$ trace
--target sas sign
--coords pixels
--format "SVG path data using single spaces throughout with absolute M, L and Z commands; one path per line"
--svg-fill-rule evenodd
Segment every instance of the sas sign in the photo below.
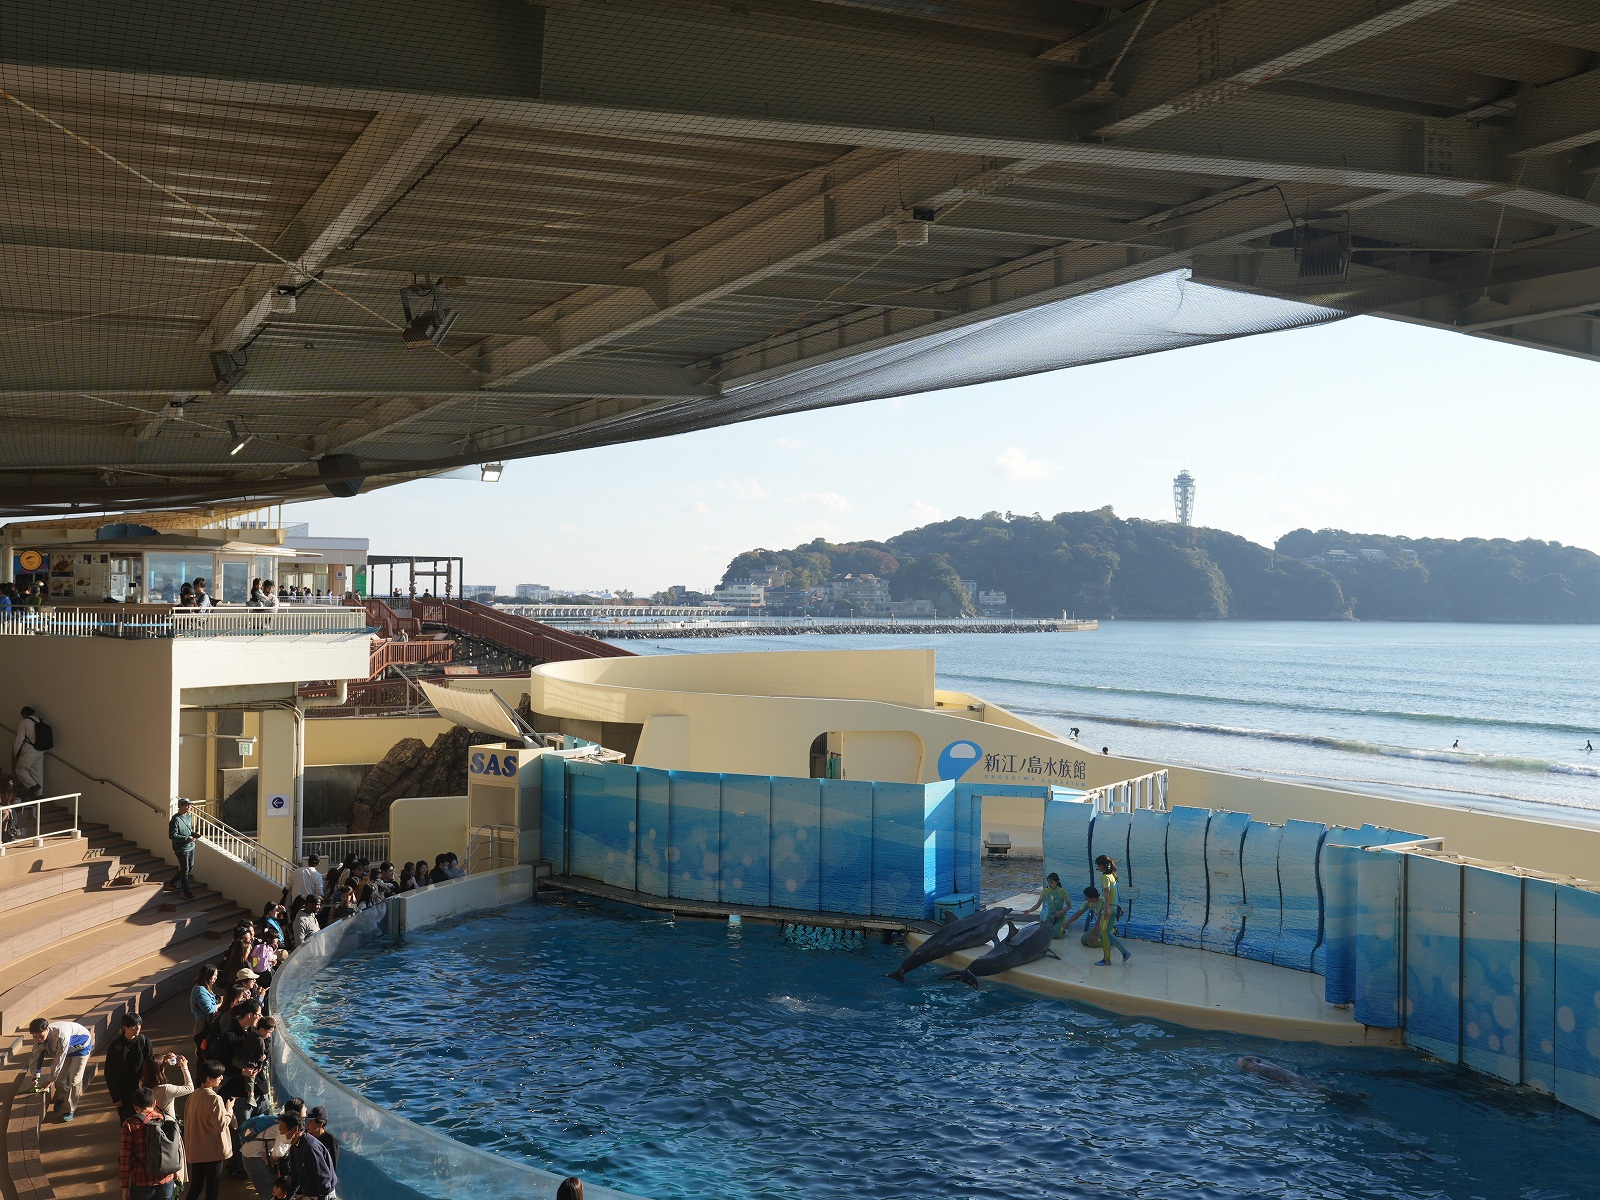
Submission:
M 469 773 L 473 775 L 506 778 L 515 778 L 519 765 L 517 754 L 513 752 L 474 751 L 469 757 Z

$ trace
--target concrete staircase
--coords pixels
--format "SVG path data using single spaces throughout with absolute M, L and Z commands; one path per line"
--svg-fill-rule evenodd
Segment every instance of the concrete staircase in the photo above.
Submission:
M 78 1018 L 95 1006 L 93 1001 L 123 990 L 144 977 L 191 963 L 196 966 L 216 955 L 245 910 L 199 882 L 192 902 L 161 889 L 172 870 L 153 854 L 103 825 L 81 824 L 78 839 L 52 839 L 39 848 L 12 842 L 0 864 L 0 985 L 0 1032 L 11 1045 L 35 1016 Z M 46 809 L 44 831 L 69 829 L 71 813 Z

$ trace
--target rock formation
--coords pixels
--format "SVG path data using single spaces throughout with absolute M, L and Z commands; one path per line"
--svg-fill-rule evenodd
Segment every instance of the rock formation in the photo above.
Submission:
M 457 727 L 440 734 L 430 747 L 417 738 L 405 738 L 395 744 L 382 760 L 369 769 L 358 788 L 349 823 L 351 834 L 386 830 L 389 824 L 388 811 L 394 800 L 406 797 L 460 795 L 466 790 L 468 748 L 478 739 L 469 729 Z

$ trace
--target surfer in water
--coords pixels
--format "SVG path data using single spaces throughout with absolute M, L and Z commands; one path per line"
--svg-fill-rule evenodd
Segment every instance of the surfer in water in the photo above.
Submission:
M 1460 748 L 1459 738 L 1453 742 L 1451 749 L 1454 750 L 1459 750 Z
M 1594 748 L 1592 744 L 1592 740 L 1586 740 L 1585 751 L 1588 752 L 1593 752 Z

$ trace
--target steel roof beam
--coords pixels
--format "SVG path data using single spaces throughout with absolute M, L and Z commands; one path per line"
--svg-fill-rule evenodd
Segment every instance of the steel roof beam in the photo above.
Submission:
M 1510 153 L 1514 156 L 1536 156 L 1557 154 L 1600 142 L 1600 71 L 1590 71 L 1517 98 L 1514 126 L 1514 145 Z

